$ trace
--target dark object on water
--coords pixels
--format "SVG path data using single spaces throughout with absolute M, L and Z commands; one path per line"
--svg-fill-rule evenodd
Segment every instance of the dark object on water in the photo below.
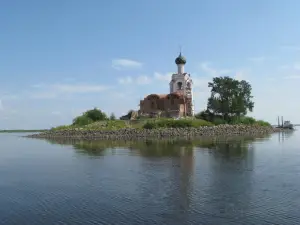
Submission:
M 287 129 L 294 130 L 294 128 L 293 124 L 289 121 L 283 121 L 283 115 L 281 118 L 281 124 L 280 126 L 279 116 L 278 119 L 278 126 L 275 128 Z

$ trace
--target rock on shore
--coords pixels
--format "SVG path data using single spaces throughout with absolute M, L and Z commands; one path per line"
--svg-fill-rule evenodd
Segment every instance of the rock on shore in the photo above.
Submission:
M 88 139 L 104 139 L 127 140 L 143 138 L 162 138 L 185 137 L 197 137 L 204 136 L 208 137 L 219 136 L 249 135 L 266 134 L 276 132 L 277 130 L 276 128 L 264 126 L 233 125 L 219 125 L 217 126 L 208 127 L 190 128 L 174 128 L 152 129 L 136 129 L 130 128 L 115 130 L 87 130 L 75 129 L 55 131 L 49 131 L 37 134 L 30 135 L 27 137 L 38 138 L 65 138 Z

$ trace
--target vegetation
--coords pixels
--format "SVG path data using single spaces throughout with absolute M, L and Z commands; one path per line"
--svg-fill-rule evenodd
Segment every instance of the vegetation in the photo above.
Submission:
M 213 78 L 213 81 L 208 83 L 208 85 L 211 89 L 211 95 L 208 99 L 207 105 L 207 109 L 195 115 L 196 118 L 204 120 L 211 122 L 216 125 L 223 124 L 238 124 L 253 125 L 270 126 L 270 123 L 260 120 L 256 121 L 253 117 L 247 117 L 247 112 L 252 112 L 254 107 L 254 103 L 252 100 L 253 96 L 251 94 L 252 89 L 250 84 L 244 80 L 240 81 L 224 76 L 226 77 L 217 77 Z
M 130 127 L 130 125 L 127 121 L 117 120 L 109 120 L 105 121 L 99 121 L 88 125 L 84 127 L 85 129 L 94 130 L 100 129 L 113 130 L 119 129 L 126 128 Z
M 137 112 L 133 110 L 129 110 L 127 114 L 121 117 L 118 121 L 113 113 L 108 117 L 105 113 L 100 110 L 95 108 L 87 111 L 74 119 L 72 125 L 53 128 L 55 130 L 63 130 L 72 128 L 89 129 L 97 130 L 98 129 L 108 129 L 112 130 L 116 129 L 129 128 L 153 129 L 160 128 L 176 128 L 191 127 L 210 126 L 224 124 L 240 124 L 251 125 L 270 126 L 270 123 L 260 120 L 256 120 L 252 117 L 248 117 L 247 113 L 252 111 L 254 107 L 254 103 L 252 100 L 251 89 L 252 91 L 251 85 L 247 82 L 243 80 L 239 81 L 226 76 L 224 77 L 215 77 L 208 85 L 211 89 L 211 94 L 207 102 L 207 109 L 195 115 L 195 118 L 187 118 L 178 120 L 163 118 L 144 118 L 137 114 Z
M 207 86 L 211 88 L 211 95 L 208 100 L 207 106 L 207 110 L 208 110 L 214 114 L 222 116 L 226 120 L 233 116 L 237 117 L 246 115 L 249 110 L 251 113 L 254 107 L 254 103 L 252 100 L 253 96 L 251 96 L 251 85 L 247 82 L 243 80 L 239 81 L 229 77 L 213 77 L 213 82 L 209 82 Z
M 208 126 L 212 126 L 213 124 L 207 121 L 199 119 L 194 120 L 192 119 L 183 119 L 179 120 L 169 119 L 159 119 L 157 120 L 150 120 L 146 122 L 143 126 L 144 129 L 148 129 L 165 128 L 176 128 L 193 127 Z
M 108 119 L 112 120 L 116 120 L 116 117 L 114 113 L 111 113 L 110 118 Z
M 106 114 L 100 110 L 95 108 L 91 110 L 89 110 L 85 112 L 80 116 L 76 117 L 73 121 L 73 125 L 75 125 L 82 126 L 90 124 L 94 122 L 99 121 L 108 120 L 108 118 Z

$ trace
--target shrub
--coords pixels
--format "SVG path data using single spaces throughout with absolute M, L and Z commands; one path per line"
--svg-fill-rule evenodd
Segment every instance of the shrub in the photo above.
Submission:
M 107 120 L 108 118 L 106 114 L 100 110 L 95 108 L 94 109 L 86 111 L 83 115 L 92 120 L 93 121 L 98 121 Z
M 200 112 L 196 114 L 195 115 L 196 120 L 197 119 L 208 120 L 208 116 L 206 112 L 204 111 L 202 111 Z
M 82 126 L 90 124 L 94 121 L 86 115 L 83 115 L 81 116 L 76 117 L 73 121 L 73 125 L 74 125 Z
M 215 119 L 211 122 L 215 125 L 227 124 L 227 121 L 223 119 L 219 118 L 213 118 Z
M 160 119 L 156 120 L 150 120 L 146 122 L 143 126 L 144 129 L 148 129 L 165 128 L 182 128 L 193 127 L 208 126 L 212 126 L 212 124 L 210 122 L 202 120 L 193 120 L 183 119 L 179 120 L 167 119 Z
M 127 121 L 119 120 L 109 120 L 107 121 L 103 121 L 95 122 L 86 126 L 85 127 L 85 128 L 94 130 L 105 129 L 109 130 L 120 129 L 125 128 L 129 126 L 126 122 Z
M 256 124 L 262 126 L 271 126 L 271 124 L 267 122 L 262 120 L 258 120 L 257 122 L 256 120 Z
M 63 125 L 59 126 L 51 128 L 51 130 L 55 131 L 56 130 L 66 130 L 70 128 L 72 126 L 68 125 Z
M 231 123 L 234 124 L 239 124 L 252 125 L 256 123 L 256 120 L 255 119 L 251 117 L 246 117 L 247 116 L 243 117 L 237 118 L 232 119 Z
M 110 120 L 116 120 L 116 117 L 114 113 L 111 113 L 110 118 Z

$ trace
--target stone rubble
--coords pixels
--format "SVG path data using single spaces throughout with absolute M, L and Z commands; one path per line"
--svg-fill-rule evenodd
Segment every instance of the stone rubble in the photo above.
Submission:
M 41 133 L 30 135 L 26 137 L 35 138 L 65 138 L 88 139 L 101 139 L 128 140 L 144 138 L 158 138 L 195 137 L 204 137 L 225 136 L 248 135 L 253 135 L 273 133 L 279 130 L 272 127 L 265 126 L 237 125 L 217 125 L 219 126 L 192 128 L 172 128 L 150 129 L 141 129 L 127 128 L 116 130 L 90 130 L 74 129 L 55 131 L 48 131 Z

